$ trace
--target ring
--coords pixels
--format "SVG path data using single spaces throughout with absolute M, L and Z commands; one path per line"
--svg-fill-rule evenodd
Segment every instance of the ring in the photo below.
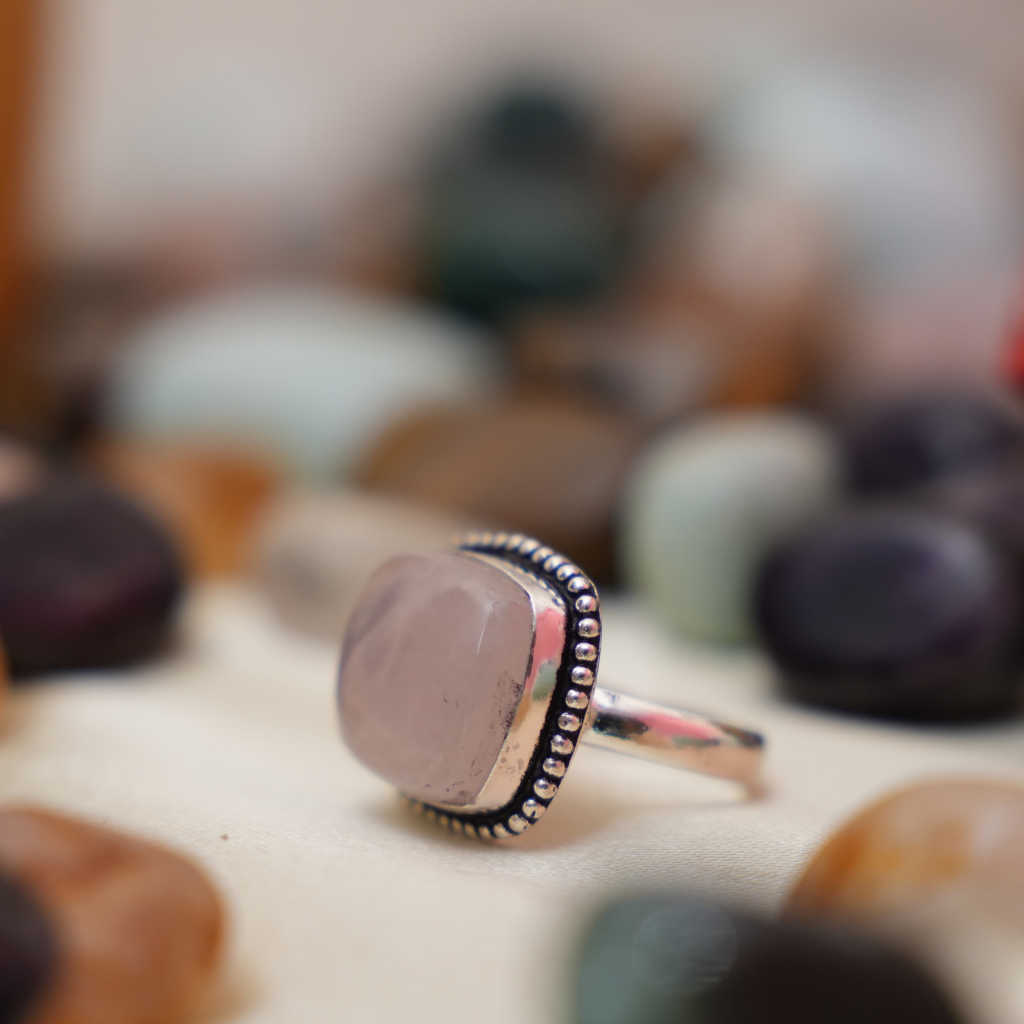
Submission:
M 342 733 L 351 751 L 367 767 L 397 787 L 413 806 L 456 832 L 475 837 L 504 839 L 524 832 L 546 812 L 580 742 L 754 786 L 765 744 L 760 735 L 703 717 L 601 689 L 595 685 L 602 631 L 598 593 L 591 580 L 567 559 L 523 534 L 470 534 L 451 549 L 401 556 L 382 565 L 365 587 L 350 618 L 343 644 L 338 693 Z

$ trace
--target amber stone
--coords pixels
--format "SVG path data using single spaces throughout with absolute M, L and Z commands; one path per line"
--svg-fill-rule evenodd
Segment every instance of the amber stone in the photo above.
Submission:
M 598 578 L 609 579 L 613 568 L 613 531 L 622 485 L 633 459 L 646 434 L 624 416 L 552 399 L 523 398 L 483 411 L 445 411 L 418 415 L 400 422 L 381 439 L 359 475 L 367 488 L 460 512 L 502 528 L 539 536 Z
M 279 473 L 271 463 L 251 453 L 194 444 L 152 444 L 111 437 L 97 444 L 91 453 L 91 462 L 106 478 L 135 497 L 163 521 L 174 536 L 192 575 L 203 577 L 235 574 L 248 566 L 256 524 L 279 485 Z
M 59 947 L 57 971 L 31 1024 L 169 1024 L 186 1019 L 213 981 L 219 962 L 225 927 L 223 908 L 213 887 L 198 868 L 175 852 L 86 822 L 36 808 L 16 807 L 0 811 L 0 869 L 14 877 L 30 892 L 53 922 Z
M 456 535 L 468 532 L 471 524 L 458 517 L 423 505 L 374 494 L 340 490 L 285 495 L 269 510 L 256 542 L 258 577 L 281 620 L 300 631 L 340 640 L 358 595 L 379 566 L 390 559 L 417 550 L 445 547 Z
M 46 473 L 45 462 L 32 448 L 11 438 L 0 436 L 0 502 L 11 500 L 27 493 L 42 483 Z
M 844 823 L 815 854 L 791 893 L 788 909 L 794 913 L 871 920 L 902 910 L 918 908 L 929 901 L 947 899 L 955 892 L 966 892 L 976 904 L 1024 929 L 1024 880 L 1019 869 L 1024 852 L 1024 786 L 981 780 L 957 780 L 926 783 L 891 793 Z
M 72 669 L 122 665 L 152 655 L 167 643 L 182 585 L 179 559 L 172 541 L 160 524 L 132 501 L 111 489 L 78 479 L 56 480 L 20 499 L 0 505 L 0 630 L 13 676 Z

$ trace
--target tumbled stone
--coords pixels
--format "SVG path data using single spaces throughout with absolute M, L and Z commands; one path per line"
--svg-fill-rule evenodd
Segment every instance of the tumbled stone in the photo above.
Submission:
M 984 467 L 1014 452 L 1024 455 L 1024 417 L 1014 407 L 980 395 L 945 393 L 913 395 L 865 409 L 851 419 L 845 429 L 844 450 L 850 484 L 859 492 L 875 494 L 892 493 L 943 480 Z
M 279 475 L 272 463 L 245 452 L 199 445 L 160 445 L 140 443 L 122 438 L 107 438 L 93 447 L 90 461 L 104 477 L 133 496 L 163 522 L 175 538 L 192 576 L 220 576 L 238 573 L 249 565 L 256 526 L 279 484 Z
M 1024 452 L 992 462 L 972 471 L 961 472 L 922 489 L 915 499 L 972 523 L 991 537 L 1013 558 L 1019 573 L 1024 579 Z
M 32 1024 L 172 1024 L 187 1018 L 213 981 L 219 962 L 225 927 L 219 896 L 199 869 L 175 852 L 92 824 L 36 808 L 16 807 L 0 811 L 0 868 L 16 879 L 36 898 L 53 923 L 60 953 L 55 974 Z
M 955 890 L 970 893 L 972 899 L 992 914 L 1009 919 L 1015 928 L 1024 932 L 1024 884 L 1019 867 L 1024 853 L 1024 786 L 979 779 L 933 781 L 892 792 L 845 822 L 816 852 L 790 894 L 789 908 L 792 913 L 870 920 L 946 897 Z
M 1004 712 L 1018 706 L 1021 690 L 1020 598 L 1009 560 L 975 529 L 944 516 L 910 509 L 880 510 L 845 513 L 802 531 L 773 554 L 761 572 L 756 591 L 756 619 L 762 637 L 779 670 L 781 686 L 791 696 L 814 704 L 866 714 L 926 720 L 967 718 Z
M 495 360 L 485 335 L 439 313 L 407 302 L 356 296 L 325 288 L 264 284 L 169 308 L 141 326 L 117 356 L 110 378 L 104 420 L 107 428 L 124 435 L 160 442 L 184 441 L 249 446 L 258 454 L 276 460 L 293 474 L 319 480 L 346 476 L 376 434 L 395 417 L 428 402 L 477 401 L 496 385 Z
M 75 479 L 57 480 L 18 500 L 0 505 L 0 630 L 13 676 L 73 669 L 117 666 L 151 656 L 168 642 L 176 604 L 182 592 L 182 575 L 177 552 L 163 528 L 131 500 L 105 487 Z
M 591 295 L 606 283 L 616 265 L 620 240 L 618 215 L 609 177 L 611 168 L 584 113 L 573 100 L 541 89 L 520 89 L 504 95 L 480 113 L 436 159 L 427 180 L 422 249 L 429 287 L 439 299 L 472 316 L 496 320 L 524 303 Z
M 348 746 L 363 763 L 411 797 L 463 807 L 475 801 L 496 763 L 524 689 L 533 640 L 533 609 L 527 592 L 503 571 L 467 555 L 454 552 L 433 552 L 396 558 L 378 569 L 361 595 L 344 638 L 339 685 L 339 703 L 343 733 Z
M 653 612 L 679 630 L 696 638 L 730 642 L 752 639 L 752 599 L 755 575 L 764 556 L 780 539 L 836 500 L 840 479 L 837 454 L 831 436 L 812 420 L 788 413 L 712 415 L 674 430 L 650 447 L 639 460 L 626 493 L 621 552 L 624 574 L 636 590 L 650 601 Z
M 538 536 L 577 563 L 591 576 L 606 580 L 614 573 L 613 532 L 624 479 L 646 435 L 629 418 L 560 400 L 523 397 L 480 412 L 446 411 L 409 417 L 383 436 L 364 464 L 358 478 L 368 489 L 439 507 L 492 524 L 496 528 Z
M 0 437 L 0 503 L 22 496 L 43 483 L 46 473 L 44 460 L 28 446 L 10 438 Z
M 1019 869 L 1024 852 L 1024 787 L 1014 783 L 976 779 L 952 779 L 919 784 L 890 793 L 844 822 L 817 850 L 792 890 L 786 912 L 792 916 L 834 919 L 876 933 L 917 952 L 939 970 L 974 1020 L 984 1024 L 1018 1020 L 1024 1012 L 1024 995 L 1020 987 L 1024 933 L 1024 886 Z
M 960 1018 L 936 983 L 909 958 L 870 939 L 827 926 L 793 922 L 765 921 L 670 895 L 625 899 L 605 909 L 590 926 L 580 954 L 575 983 L 575 1021 L 579 1024 L 675 1024 L 682 1021 L 704 1024 L 824 1024 L 955 1024 Z
M 25 1020 L 29 1010 L 38 1004 L 54 974 L 58 940 L 53 925 L 39 904 L 24 887 L 3 872 L 0 876 L 0 1023 L 11 1024 Z
M 469 529 L 469 524 L 455 515 L 413 503 L 361 492 L 337 491 L 285 495 L 268 513 L 256 542 L 258 577 L 281 620 L 298 630 L 340 640 L 358 596 L 380 564 L 414 550 L 440 548 Z

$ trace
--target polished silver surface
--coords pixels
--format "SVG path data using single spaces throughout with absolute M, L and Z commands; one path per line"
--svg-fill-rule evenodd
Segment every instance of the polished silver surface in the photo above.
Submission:
M 587 720 L 588 727 L 582 737 L 584 743 L 671 766 L 750 785 L 756 780 L 763 754 L 764 740 L 759 734 L 722 723 L 706 717 L 597 688 L 594 692 Z
M 576 686 L 590 688 L 594 682 L 594 674 L 592 670 L 583 666 L 574 666 L 571 672 L 570 676 L 572 683 Z
M 552 752 L 558 755 L 565 756 L 570 755 L 574 749 L 574 741 L 557 734 L 552 738 L 551 745 Z

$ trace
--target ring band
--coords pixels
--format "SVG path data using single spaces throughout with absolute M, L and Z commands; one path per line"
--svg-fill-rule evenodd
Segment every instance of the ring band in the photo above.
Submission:
M 659 763 L 664 765 L 753 786 L 757 781 L 764 750 L 764 738 L 757 733 L 722 723 L 695 713 L 667 707 L 597 687 L 593 694 L 584 734 L 581 740 L 584 744 Z
M 520 534 L 470 534 L 453 550 L 404 556 L 384 564 L 365 587 L 350 620 L 343 645 L 338 695 L 343 736 L 355 756 L 402 791 L 413 806 L 457 832 L 483 838 L 505 838 L 523 833 L 548 810 L 580 742 L 753 786 L 765 742 L 758 734 L 693 714 L 604 690 L 595 685 L 602 634 L 599 597 L 593 583 L 577 566 L 538 541 Z

